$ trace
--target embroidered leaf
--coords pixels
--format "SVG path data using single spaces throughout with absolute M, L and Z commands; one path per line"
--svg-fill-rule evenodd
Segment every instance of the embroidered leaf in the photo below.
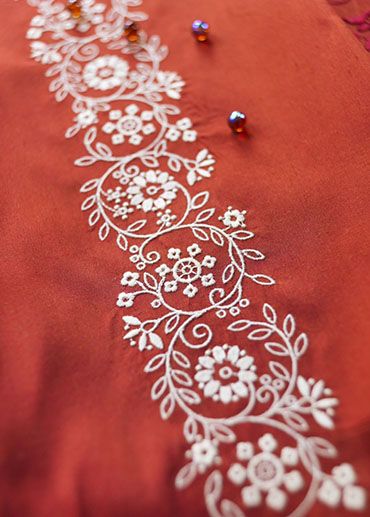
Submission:
M 190 377 L 187 373 L 181 370 L 172 370 L 172 376 L 178 384 L 189 387 L 193 385 L 192 379 Z
M 146 219 L 144 219 L 136 221 L 128 226 L 127 229 L 128 232 L 136 232 L 138 231 L 146 225 L 147 221 Z
M 95 189 L 98 185 L 99 183 L 99 179 L 92 179 L 83 184 L 84 185 L 80 188 L 80 192 L 88 192 Z
M 65 133 L 65 137 L 68 139 L 73 137 L 74 136 L 79 132 L 80 128 L 81 127 L 77 124 L 68 128 Z
M 223 481 L 222 475 L 217 469 L 210 474 L 205 483 L 204 488 L 204 494 L 207 503 L 212 505 L 219 500 L 222 491 Z
M 206 159 L 209 153 L 208 149 L 205 148 L 198 152 L 198 153 L 196 157 L 196 161 L 199 162 L 201 162 Z
M 274 342 L 268 342 L 264 344 L 267 351 L 268 350 L 271 354 L 281 356 L 288 356 L 289 354 L 288 350 L 286 348 L 283 344 Z
M 274 325 L 276 324 L 277 320 L 277 315 L 275 309 L 270 305 L 266 303 L 265 303 L 263 307 L 263 314 L 266 320 L 270 323 Z
M 182 352 L 178 351 L 175 350 L 173 353 L 173 357 L 176 363 L 181 366 L 185 368 L 190 368 L 191 364 L 189 360 Z
M 181 169 L 181 164 L 180 160 L 174 157 L 170 157 L 167 162 L 169 169 L 175 172 L 179 172 Z
M 313 417 L 317 423 L 323 427 L 328 429 L 332 429 L 334 428 L 334 424 L 332 419 L 326 412 L 313 409 L 312 412 Z
M 209 239 L 209 237 L 206 231 L 200 228 L 192 228 L 192 231 L 195 237 L 200 240 L 204 241 L 208 241 Z
M 183 489 L 189 486 L 195 478 L 197 473 L 197 469 L 195 464 L 191 462 L 182 467 L 176 476 L 175 481 L 175 485 L 177 489 Z
M 137 317 L 131 316 L 123 316 L 122 319 L 126 324 L 131 325 L 140 325 L 141 323 L 141 322 Z
M 122 234 L 118 234 L 116 241 L 118 247 L 124 251 L 126 251 L 128 247 L 128 242 L 126 237 Z
M 159 165 L 159 163 L 157 159 L 152 156 L 145 156 L 140 158 L 143 164 L 147 167 L 158 167 Z
M 327 440 L 321 437 L 308 437 L 307 441 L 318 455 L 323 457 L 332 458 L 336 457 L 337 451 L 335 447 Z
M 296 357 L 300 357 L 305 354 L 309 344 L 307 335 L 305 333 L 301 333 L 296 340 L 294 344 L 294 350 Z
M 160 413 L 163 420 L 167 420 L 172 414 L 175 408 L 175 401 L 171 393 L 169 393 L 162 401 L 160 405 Z
M 202 401 L 201 400 L 198 394 L 192 390 L 191 390 L 187 388 L 179 388 L 178 392 L 182 399 L 189 404 L 198 404 Z
M 257 274 L 255 275 L 251 275 L 248 277 L 254 281 L 254 282 L 259 284 L 262 285 L 274 285 L 275 283 L 275 281 L 270 277 L 266 275 L 261 274 Z
M 153 385 L 151 391 L 151 397 L 153 401 L 154 401 L 158 399 L 165 393 L 167 386 L 167 381 L 165 377 L 166 376 L 161 376 Z
M 285 319 L 283 324 L 283 328 L 284 332 L 289 338 L 294 334 L 295 330 L 295 321 L 292 315 L 290 314 L 288 314 Z
M 194 185 L 197 179 L 197 178 L 196 174 L 194 170 L 191 170 L 187 175 L 187 180 L 189 185 L 192 186 Z
M 179 314 L 175 314 L 166 322 L 165 329 L 165 333 L 168 334 L 172 332 L 177 326 L 180 320 L 180 318 Z
M 95 204 L 96 200 L 96 196 L 94 195 L 85 199 L 81 206 L 81 210 L 84 211 L 89 210 Z
M 211 238 L 213 242 L 217 245 L 221 247 L 224 245 L 224 239 L 222 235 L 218 232 L 212 229 L 211 230 Z
M 158 283 L 156 278 L 152 275 L 146 272 L 145 272 L 143 276 L 145 284 L 150 288 L 154 290 L 156 290 L 158 286 Z
M 99 209 L 97 209 L 90 213 L 88 220 L 88 224 L 91 226 L 93 226 L 99 221 L 100 217 L 100 213 Z
M 247 240 L 255 236 L 254 235 L 252 232 L 243 230 L 239 230 L 232 233 L 231 232 L 231 236 L 235 239 L 240 240 Z
M 261 260 L 265 259 L 265 256 L 260 251 L 253 249 L 246 249 L 242 251 L 242 254 L 247 258 L 253 260 Z
M 322 399 L 315 403 L 315 408 L 325 409 L 330 408 L 337 406 L 339 402 L 338 399 L 331 397 L 333 398 L 326 398 Z
M 249 333 L 248 335 L 248 339 L 255 340 L 263 340 L 269 338 L 273 332 L 272 329 L 268 328 L 259 328 L 261 329 L 256 329 Z
M 224 269 L 223 273 L 222 278 L 224 284 L 229 282 L 233 277 L 234 276 L 235 268 L 233 264 L 231 263 Z
M 167 148 L 167 144 L 165 140 L 162 140 L 155 148 L 153 152 L 154 152 L 155 156 L 161 156 L 166 152 Z
M 105 240 L 109 234 L 110 230 L 108 223 L 104 223 L 99 229 L 99 232 L 98 232 L 100 240 Z
M 91 156 L 85 156 L 75 160 L 74 163 L 75 165 L 80 166 L 82 167 L 87 166 L 94 164 L 97 160 L 95 157 Z
M 237 332 L 245 330 L 248 328 L 252 325 L 252 322 L 248 320 L 241 319 L 234 322 L 228 326 L 228 330 L 229 330 Z
M 199 193 L 193 197 L 190 204 L 190 208 L 191 210 L 195 210 L 200 208 L 204 206 L 208 201 L 209 197 L 209 192 L 205 191 Z
M 227 499 L 222 500 L 222 501 L 220 506 L 222 511 L 222 517 L 245 517 L 244 513 L 239 507 L 236 503 Z
M 62 102 L 68 95 L 68 91 L 62 88 L 58 90 L 55 95 L 55 98 L 57 102 Z
M 164 345 L 162 339 L 157 334 L 153 333 L 149 333 L 149 339 L 151 344 L 155 347 L 159 349 L 163 349 Z
M 97 148 L 98 153 L 102 159 L 106 158 L 110 158 L 112 156 L 112 152 L 110 148 L 105 144 L 100 142 L 99 141 L 96 145 L 96 150 Z
M 164 364 L 166 356 L 165 354 L 159 354 L 155 356 L 147 363 L 147 364 L 144 369 L 144 372 L 151 372 L 155 371 L 161 367 Z
M 140 333 L 141 331 L 141 330 L 136 328 L 129 331 L 125 334 L 123 338 L 126 339 L 130 339 L 134 337 Z
M 289 381 L 290 377 L 289 371 L 281 363 L 273 361 L 270 361 L 269 364 L 270 369 L 275 376 L 285 381 Z
M 189 416 L 185 422 L 184 427 L 184 436 L 188 443 L 191 443 L 195 441 L 197 437 L 198 430 L 198 426 L 197 421 L 193 418 Z
M 308 383 L 304 377 L 302 376 L 298 376 L 297 381 L 297 386 L 300 392 L 304 397 L 309 398 L 310 396 L 310 387 Z
M 311 394 L 312 399 L 314 400 L 318 400 L 322 394 L 325 387 L 324 381 L 320 380 L 317 382 L 316 382 L 312 389 Z
M 85 145 L 88 146 L 92 144 L 95 139 L 97 134 L 97 130 L 96 127 L 90 127 L 92 128 L 88 129 L 85 135 L 84 140 Z
M 139 351 L 143 351 L 145 349 L 147 342 L 147 335 L 145 332 L 140 336 L 138 345 L 139 347 Z
M 288 411 L 284 411 L 283 413 L 283 417 L 287 424 L 294 429 L 302 432 L 307 431 L 309 427 L 307 423 L 304 418 L 300 415 L 296 413 Z
M 228 443 L 232 443 L 235 441 L 236 437 L 234 432 L 227 426 L 222 424 L 216 423 L 210 425 L 210 429 L 214 436 L 221 442 Z
M 212 209 L 207 209 L 202 211 L 198 214 L 196 218 L 196 222 L 203 222 L 208 220 L 208 219 L 212 217 L 215 212 L 215 208 L 210 208 Z

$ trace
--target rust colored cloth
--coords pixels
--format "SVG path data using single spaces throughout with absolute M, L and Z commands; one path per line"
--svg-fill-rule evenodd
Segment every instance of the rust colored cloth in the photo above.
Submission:
M 150 18 L 141 24 L 149 34 L 157 34 L 171 50 L 161 69 L 177 72 L 186 82 L 181 100 L 165 100 L 180 107 L 182 116 L 191 118 L 199 137 L 188 152 L 184 142 L 173 142 L 173 149 L 185 155 L 206 147 L 216 158 L 214 173 L 194 186 L 191 195 L 207 189 L 220 217 L 229 206 L 247 210 L 246 227 L 255 234 L 251 247 L 262 250 L 267 257 L 251 270 L 275 278 L 274 286 L 246 285 L 247 298 L 252 301 L 247 317 L 258 319 L 264 301 L 272 305 L 281 316 L 292 312 L 300 329 L 309 335 L 310 346 L 300 363 L 300 375 L 324 380 L 339 400 L 334 429 L 322 429 L 313 421 L 310 433 L 331 441 L 339 451 L 336 460 L 323 460 L 329 474 L 334 464 L 351 463 L 357 472 L 357 484 L 369 489 L 370 387 L 368 249 L 370 68 L 367 53 L 325 0 L 187 1 L 146 0 L 141 8 Z M 86 212 L 81 212 L 81 184 L 104 173 L 100 163 L 86 168 L 75 167 L 74 160 L 83 155 L 83 132 L 68 140 L 63 137 L 73 117 L 70 98 L 56 104 L 44 73 L 47 67 L 30 59 L 29 41 L 25 36 L 36 9 L 21 2 L 2 1 L 0 30 L 2 183 L 1 222 L 2 239 L 0 353 L 0 516 L 5 517 L 127 517 L 208 515 L 203 494 L 206 474 L 199 474 L 188 489 L 176 490 L 173 479 L 187 460 L 183 457 L 189 446 L 183 436 L 184 415 L 177 409 L 166 422 L 161 419 L 158 402 L 149 398 L 155 376 L 142 371 L 153 352 L 142 352 L 123 341 L 122 309 L 116 306 L 122 272 L 135 270 L 128 253 L 118 249 L 111 234 L 103 243 L 88 225 Z M 249 137 L 231 135 L 225 119 L 235 108 L 247 112 Z M 212 28 L 209 44 L 197 44 L 188 30 L 194 18 L 205 18 Z M 221 338 L 229 344 L 226 328 L 234 319 L 229 315 L 224 319 L 214 319 L 213 347 Z M 156 317 L 149 302 L 143 300 L 125 312 L 143 319 Z M 346 515 L 342 507 L 331 508 L 317 502 L 307 513 L 314 516 Z M 182 235 L 160 239 L 160 247 L 180 246 Z M 249 514 L 240 499 L 240 487 L 234 486 L 227 495 Z M 259 438 L 249 424 L 240 438 L 245 442 Z M 271 515 L 276 513 L 262 504 L 250 515 Z M 238 333 L 233 344 L 243 347 L 247 339 Z M 189 356 L 194 366 L 200 353 L 194 350 Z M 210 400 L 203 405 L 211 412 L 216 403 Z M 230 463 L 232 452 L 227 452 L 222 468 Z M 197 294 L 204 301 L 209 292 Z

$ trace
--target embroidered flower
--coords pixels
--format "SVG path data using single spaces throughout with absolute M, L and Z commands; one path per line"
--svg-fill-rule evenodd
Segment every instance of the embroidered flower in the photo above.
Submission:
M 171 273 L 173 278 L 170 281 L 167 277 L 163 288 L 167 292 L 173 292 L 177 290 L 180 285 L 185 284 L 183 294 L 189 298 L 193 298 L 197 293 L 199 289 L 193 284 L 199 279 L 204 287 L 208 287 L 214 284 L 215 280 L 213 274 L 204 270 L 207 269 L 212 269 L 216 263 L 216 259 L 208 255 L 203 258 L 203 260 L 195 258 L 203 252 L 200 247 L 196 242 L 187 247 L 187 253 L 184 257 L 180 248 L 170 248 L 167 253 L 167 258 L 175 262 L 170 268 L 167 264 L 163 264 L 155 270 L 162 278 Z
M 101 24 L 104 20 L 103 14 L 106 7 L 103 3 L 95 3 L 95 0 L 82 0 L 81 4 L 82 10 L 82 16 L 80 20 L 76 20 L 75 24 L 75 28 L 80 32 L 87 32 L 92 26 Z
M 192 142 L 196 140 L 197 136 L 197 132 L 192 129 L 192 123 L 190 119 L 186 117 L 181 119 L 177 121 L 175 125 L 169 127 L 164 137 L 173 142 L 177 141 L 181 136 L 184 142 Z
M 173 221 L 176 220 L 176 215 L 172 214 L 171 209 L 167 209 L 163 212 L 160 211 L 156 213 L 158 218 L 156 224 L 158 225 L 162 225 L 165 227 L 169 227 L 171 226 Z
M 123 110 L 111 110 L 109 113 L 109 122 L 105 123 L 101 130 L 107 134 L 113 135 L 111 137 L 112 143 L 116 145 L 125 142 L 127 138 L 130 144 L 137 146 L 141 144 L 143 137 L 152 134 L 156 131 L 154 124 L 148 121 L 152 120 L 154 115 L 152 111 L 144 110 L 139 115 L 139 107 L 135 104 L 131 104 Z
M 129 203 L 125 201 L 120 204 L 118 203 L 114 205 L 113 210 L 114 208 L 113 217 L 116 218 L 120 218 L 124 220 L 128 219 L 129 215 L 135 210 L 129 205 Z
M 122 277 L 121 282 L 122 285 L 132 287 L 136 285 L 139 278 L 139 274 L 135 272 L 125 272 Z
M 146 212 L 155 211 L 159 209 L 163 209 L 173 201 L 177 195 L 177 188 L 172 176 L 171 176 L 166 172 L 150 170 L 149 171 L 140 173 L 130 182 L 126 191 L 128 199 L 130 200 L 131 205 Z
M 333 508 L 337 507 L 340 504 L 341 500 L 345 508 L 356 511 L 364 509 L 366 505 L 366 493 L 363 488 L 355 485 L 356 479 L 356 475 L 352 466 L 346 462 L 332 469 L 332 478 L 326 478 L 319 489 L 318 494 L 318 499 L 323 503 Z
M 133 306 L 134 302 L 135 295 L 131 293 L 129 293 L 121 292 L 118 297 L 117 302 L 117 306 L 121 307 L 125 307 L 127 308 Z
M 195 442 L 187 453 L 186 456 L 192 459 L 193 464 L 197 467 L 198 472 L 203 473 L 210 467 L 214 464 L 219 462 L 218 451 L 217 447 L 212 441 L 207 439 L 203 439 Z
M 107 55 L 99 57 L 85 65 L 83 72 L 83 78 L 86 84 L 93 89 L 105 91 L 116 87 L 122 85 L 125 78 L 126 78 L 128 71 L 128 63 L 115 55 Z
M 241 227 L 245 227 L 245 222 L 244 224 L 246 211 L 245 210 L 241 211 L 236 209 L 233 209 L 230 205 L 227 210 L 222 217 L 218 218 L 223 222 L 226 227 L 235 229 L 236 228 Z
M 234 484 L 240 486 L 246 482 L 249 484 L 243 487 L 241 493 L 244 504 L 249 508 L 258 507 L 262 502 L 265 495 L 265 504 L 273 510 L 280 511 L 284 509 L 287 503 L 287 493 L 294 493 L 300 491 L 304 485 L 304 480 L 301 474 L 298 470 L 288 470 L 290 463 L 285 463 L 288 456 L 292 461 L 292 457 L 298 461 L 299 457 L 297 450 L 292 448 L 287 451 L 283 448 L 280 455 L 276 454 L 278 443 L 274 436 L 270 433 L 265 433 L 258 441 L 258 448 L 260 452 L 255 452 L 254 445 L 250 442 L 241 442 L 237 444 L 237 456 L 240 461 L 247 461 L 246 466 L 237 463 L 231 466 L 228 472 L 228 477 Z
M 44 43 L 39 41 L 31 42 L 31 57 L 37 61 L 43 64 L 48 64 L 61 62 L 62 58 L 61 54 L 55 50 Z
M 78 114 L 74 119 L 81 128 L 85 128 L 97 122 L 98 120 L 96 114 L 91 110 L 87 109 L 79 113 Z
M 203 390 L 205 397 L 211 397 L 215 402 L 220 401 L 226 404 L 248 396 L 250 387 L 257 377 L 255 372 L 256 368 L 253 364 L 254 358 L 245 354 L 245 350 L 242 350 L 237 346 L 222 345 L 224 346 L 216 346 L 206 351 L 204 356 L 202 356 L 198 359 L 197 372 L 194 378 L 199 384 L 199 388 Z
M 185 84 L 181 77 L 177 73 L 171 72 L 157 71 L 157 80 L 161 90 L 162 88 L 169 97 L 175 99 L 179 99 L 181 94 L 182 88 Z

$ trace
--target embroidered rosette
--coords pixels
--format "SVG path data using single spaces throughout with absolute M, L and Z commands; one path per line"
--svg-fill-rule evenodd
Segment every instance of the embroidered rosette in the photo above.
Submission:
M 274 280 L 256 267 L 266 257 L 251 244 L 254 234 L 247 228 L 247 212 L 230 206 L 220 214 L 211 205 L 209 193 L 198 188 L 199 183 L 211 177 L 216 159 L 206 148 L 198 149 L 189 157 L 186 149 L 197 141 L 197 132 L 190 118 L 181 114 L 178 104 L 185 83 L 177 73 L 160 70 L 168 51 L 158 38 L 141 31 L 139 43 L 130 44 L 122 36 L 125 19 L 142 22 L 147 16 L 135 10 L 141 0 L 113 0 L 110 8 L 93 0 L 82 0 L 83 17 L 80 21 L 73 19 L 63 4 L 49 0 L 28 0 L 37 10 L 27 34 L 31 42 L 31 57 L 48 66 L 46 74 L 51 80 L 49 87 L 58 102 L 70 98 L 73 113 L 66 138 L 83 135 L 84 155 L 75 161 L 81 167 L 94 166 L 94 175 L 80 188 L 85 197 L 81 208 L 88 213 L 89 225 L 97 228 L 100 240 L 113 240 L 129 259 L 132 267 L 123 273 L 117 304 L 123 311 L 124 341 L 147 356 L 145 371 L 152 378 L 151 398 L 157 403 L 163 420 L 169 419 L 175 411 L 184 415 L 185 461 L 175 480 L 176 488 L 183 489 L 199 478 L 204 478 L 205 503 L 211 516 L 242 516 L 249 508 L 264 507 L 296 516 L 306 513 L 317 499 L 328 506 L 359 510 L 365 507 L 365 492 L 357 483 L 355 471 L 350 464 L 329 465 L 338 452 L 327 439 L 312 433 L 311 428 L 334 429 L 333 418 L 338 401 L 322 380 L 300 374 L 300 365 L 309 347 L 307 335 L 299 330 L 292 314 L 280 316 L 270 304 L 264 302 L 260 317 L 255 319 L 249 306 L 252 287 L 274 285 Z M 138 317 L 129 311 L 140 300 L 150 308 L 150 317 Z

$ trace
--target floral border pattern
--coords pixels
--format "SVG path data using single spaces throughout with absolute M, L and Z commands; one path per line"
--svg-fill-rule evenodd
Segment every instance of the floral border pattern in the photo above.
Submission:
M 309 346 L 307 334 L 298 331 L 293 315 L 280 318 L 273 306 L 264 303 L 260 321 L 247 318 L 250 300 L 246 295 L 251 284 L 269 286 L 275 283 L 270 276 L 254 271 L 254 265 L 265 259 L 262 252 L 247 245 L 254 235 L 247 227 L 246 211 L 228 207 L 220 216 L 209 204 L 209 192 L 197 190 L 197 184 L 213 174 L 215 158 L 206 148 L 199 149 L 194 158 L 183 156 L 183 149 L 197 141 L 197 131 L 188 117 L 183 117 L 178 105 L 167 102 L 179 100 L 185 83 L 177 73 L 160 70 L 168 51 L 157 36 L 149 36 L 141 29 L 139 43 L 129 43 L 122 37 L 125 20 L 143 22 L 147 15 L 135 10 L 142 0 L 112 0 L 110 8 L 93 0 L 82 0 L 82 19 L 73 19 L 64 4 L 48 0 L 27 0 L 37 10 L 26 36 L 31 40 L 31 57 L 47 66 L 46 76 L 51 78 L 49 88 L 58 102 L 71 98 L 73 118 L 65 136 L 70 139 L 82 133 L 85 154 L 74 163 L 81 167 L 94 166 L 103 170 L 101 176 L 86 181 L 80 191 L 87 196 L 81 210 L 89 212 L 88 225 L 97 227 L 100 240 L 114 236 L 117 246 L 128 254 L 133 270 L 124 272 L 121 281 L 124 290 L 118 295 L 117 306 L 124 308 L 124 340 L 149 357 L 144 371 L 154 377 L 150 398 L 159 404 L 161 417 L 166 420 L 178 409 L 184 413 L 184 436 L 188 447 L 185 464 L 178 473 L 174 483 L 179 490 L 188 487 L 197 477 L 207 475 L 204 487 L 205 503 L 211 517 L 243 517 L 245 510 L 262 506 L 291 515 L 304 515 L 317 500 L 333 508 L 341 504 L 351 511 L 365 508 L 366 496 L 364 489 L 358 486 L 354 469 L 346 463 L 335 466 L 326 474 L 322 464 L 337 455 L 336 449 L 327 439 L 309 433 L 312 425 L 331 430 L 337 401 L 322 379 L 307 378 L 300 374 L 299 365 Z M 152 306 L 153 318 L 144 320 L 127 312 L 141 297 Z M 222 496 L 227 483 L 233 494 L 233 501 Z

